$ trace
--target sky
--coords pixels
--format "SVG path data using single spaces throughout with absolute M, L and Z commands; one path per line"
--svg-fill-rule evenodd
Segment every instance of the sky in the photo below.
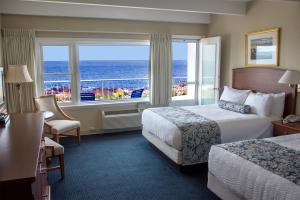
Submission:
M 105 45 L 100 46 L 90 45 L 91 46 L 83 45 L 79 45 L 79 59 L 82 60 L 149 60 L 149 45 L 129 46 L 120 46 L 116 45 L 112 46 L 103 46 Z M 69 54 L 67 46 L 43 46 L 43 55 L 44 61 L 67 61 Z M 185 60 L 187 57 L 187 44 L 181 43 L 175 42 L 177 43 L 173 43 L 173 60 Z

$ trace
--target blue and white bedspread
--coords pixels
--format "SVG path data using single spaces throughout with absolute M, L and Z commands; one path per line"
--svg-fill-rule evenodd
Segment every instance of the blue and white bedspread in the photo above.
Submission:
M 267 170 L 282 177 L 287 179 L 295 184 L 300 185 L 300 151 L 282 146 L 274 142 L 262 139 L 257 139 L 255 140 L 250 140 L 232 143 L 218 145 L 218 147 L 222 148 L 243 158 L 254 163 Z
M 182 142 L 182 165 L 189 165 L 206 162 L 208 161 L 208 156 L 210 149 L 212 145 L 221 143 L 221 138 L 220 129 L 218 125 L 215 121 L 205 118 L 205 117 L 179 107 L 163 107 L 159 108 L 150 108 L 151 111 L 163 117 L 178 127 L 181 132 Z
M 262 139 L 249 140 L 231 143 L 215 145 L 211 147 L 208 164 L 209 168 L 209 174 L 212 175 L 229 188 L 244 199 L 252 199 L 267 200 L 271 199 L 300 200 L 300 134 L 291 135 Z

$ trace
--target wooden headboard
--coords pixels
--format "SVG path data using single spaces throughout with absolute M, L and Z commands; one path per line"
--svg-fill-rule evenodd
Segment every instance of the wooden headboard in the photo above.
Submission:
M 278 81 L 284 73 L 285 71 L 284 69 L 276 68 L 252 67 L 245 67 L 233 69 L 233 74 L 232 87 L 238 89 L 249 89 L 255 92 L 272 93 L 276 93 L 285 92 L 286 94 L 284 114 L 284 117 L 290 114 L 294 114 L 296 109 L 297 93 L 295 88 L 291 88 L 286 84 L 282 84 L 278 83 Z

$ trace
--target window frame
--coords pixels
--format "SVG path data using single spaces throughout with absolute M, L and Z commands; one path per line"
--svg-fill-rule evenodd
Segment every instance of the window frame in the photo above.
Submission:
M 71 100 L 70 102 L 59 102 L 60 104 L 64 104 L 68 105 L 70 104 L 77 103 L 76 100 L 76 91 L 75 93 L 76 88 L 73 83 L 75 81 L 74 72 L 75 65 L 74 60 L 74 50 L 72 46 L 72 43 L 68 41 L 58 40 L 56 41 L 51 39 L 46 41 L 43 40 L 39 41 L 37 45 L 38 45 L 36 49 L 38 49 L 37 56 L 37 62 L 39 66 L 37 68 L 37 80 L 38 84 L 37 89 L 37 94 L 42 95 L 44 95 L 43 90 L 44 92 L 44 79 L 45 75 L 44 71 L 43 54 L 43 46 L 68 46 L 69 54 L 69 74 L 63 74 L 69 76 L 70 76 Z
M 43 95 L 44 85 L 44 77 L 43 50 L 43 46 L 69 46 L 69 65 L 71 85 L 71 102 L 59 102 L 60 105 L 65 106 L 75 105 L 98 104 L 111 104 L 139 102 L 150 102 L 149 98 L 129 99 L 107 100 L 96 101 L 92 101 L 80 102 L 80 85 L 79 46 L 82 45 L 113 45 L 111 44 L 120 45 L 130 45 L 134 44 L 139 45 L 150 45 L 150 40 L 130 39 L 107 39 L 73 38 L 39 38 L 36 40 L 37 70 L 37 82 L 36 93 L 39 95 Z M 150 83 L 150 73 L 148 77 Z
M 187 81 L 187 85 L 190 84 L 194 84 L 195 86 L 194 97 L 192 98 L 181 96 L 173 98 L 172 96 L 171 105 L 179 106 L 182 105 L 194 105 L 198 104 L 198 96 L 199 78 L 199 74 L 200 54 L 200 42 L 202 38 L 201 36 L 195 36 L 177 35 L 173 35 L 172 38 L 172 44 L 176 41 L 187 41 L 196 42 L 196 52 L 195 71 L 195 81 Z M 173 79 L 173 73 L 172 75 L 172 81 Z M 172 72 L 173 70 L 173 65 L 172 67 Z

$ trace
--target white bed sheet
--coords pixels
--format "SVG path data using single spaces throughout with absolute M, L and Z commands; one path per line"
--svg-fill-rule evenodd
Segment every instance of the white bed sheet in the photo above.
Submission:
M 279 199 L 292 200 L 299 200 L 300 196 L 300 187 L 294 183 L 288 180 L 270 172 L 255 164 L 219 147 L 213 146 L 210 151 L 208 165 L 210 173 L 229 188 L 246 199 L 261 200 Z M 267 139 L 284 146 L 298 150 L 300 150 L 300 134 L 296 134 L 292 135 L 283 136 Z
M 215 103 L 214 105 L 192 106 L 186 106 L 181 108 L 183 108 L 217 122 L 221 130 L 221 142 L 224 143 L 257 138 L 261 138 L 270 137 L 272 134 L 272 126 L 271 121 L 277 119 L 266 117 L 262 117 L 255 114 L 243 114 L 230 111 L 219 108 Z M 159 115 L 147 109 L 143 112 L 142 119 L 143 128 L 152 133 L 166 143 L 171 146 L 180 151 L 182 150 L 182 146 L 181 135 L 180 131 L 177 126 L 167 120 Z

